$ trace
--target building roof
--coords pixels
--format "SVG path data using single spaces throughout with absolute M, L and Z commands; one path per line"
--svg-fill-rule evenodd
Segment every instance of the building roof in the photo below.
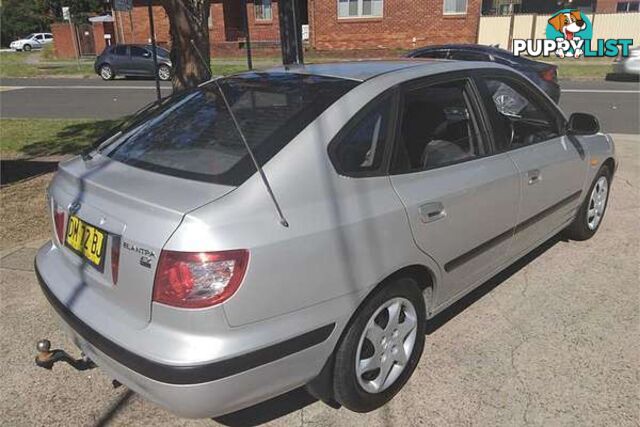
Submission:
M 99 16 L 89 17 L 88 20 L 93 23 L 96 22 L 114 22 L 114 18 L 110 15 L 101 15 L 103 16 Z
M 329 76 L 361 81 L 367 80 L 382 74 L 423 65 L 430 64 L 442 63 L 442 60 L 420 59 L 395 59 L 393 60 L 374 60 L 352 61 L 297 65 L 287 67 L 281 66 L 269 69 L 268 72 L 292 72 L 296 73 Z

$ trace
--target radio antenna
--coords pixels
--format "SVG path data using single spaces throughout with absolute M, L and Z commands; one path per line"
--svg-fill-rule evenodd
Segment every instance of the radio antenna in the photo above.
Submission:
M 261 177 L 263 183 L 274 205 L 280 220 L 280 224 L 287 228 L 289 225 L 274 194 L 267 178 L 262 168 L 258 162 L 253 152 L 248 143 L 236 117 L 229 104 L 221 86 L 219 84 L 217 78 L 214 81 L 221 95 L 223 101 L 231 117 L 235 127 L 256 169 Z
M 264 185 L 274 205 L 280 220 L 280 224 L 285 227 L 289 227 L 289 224 L 284 216 L 280 206 L 274 194 L 267 178 L 262 168 L 258 162 L 249 144 L 248 143 L 236 117 L 229 104 L 221 86 L 219 85 L 218 81 L 219 77 L 213 79 L 220 93 L 225 106 L 231 117 L 235 127 L 249 155 L 251 160 L 259 174 Z M 211 78 L 213 77 L 209 67 L 195 44 L 194 40 L 192 38 L 190 42 L 204 66 L 208 71 Z M 201 85 L 205 83 L 204 81 Z

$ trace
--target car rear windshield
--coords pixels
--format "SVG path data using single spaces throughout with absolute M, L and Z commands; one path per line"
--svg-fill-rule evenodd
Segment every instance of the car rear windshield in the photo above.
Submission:
M 169 98 L 140 112 L 130 123 L 121 136 L 109 146 L 114 147 L 108 154 L 111 158 L 127 164 L 157 172 L 185 178 L 228 185 L 239 185 L 256 172 L 251 160 L 214 81 L 203 86 Z M 217 80 L 220 85 L 259 164 L 263 165 L 277 153 L 309 124 L 339 98 L 359 83 L 355 81 L 331 77 L 281 72 L 283 73 L 247 73 Z

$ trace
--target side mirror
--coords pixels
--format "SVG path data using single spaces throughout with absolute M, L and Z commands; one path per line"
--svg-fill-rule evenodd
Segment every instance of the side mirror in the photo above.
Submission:
M 144 52 L 143 55 L 143 57 L 148 58 L 152 57 L 150 56 L 152 55 L 148 52 Z
M 600 127 L 599 122 L 597 118 L 591 114 L 583 113 L 574 113 L 570 116 L 567 128 L 568 133 L 576 135 L 592 135 L 600 131 Z

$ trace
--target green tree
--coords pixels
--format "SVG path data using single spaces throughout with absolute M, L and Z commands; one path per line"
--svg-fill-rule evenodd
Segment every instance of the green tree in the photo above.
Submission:
M 47 0 L 5 0 L 0 3 L 0 18 L 1 22 L 0 31 L 0 44 L 7 47 L 11 41 L 27 35 L 33 32 L 44 31 L 48 31 L 50 24 L 53 20 L 53 16 Z
M 79 24 L 88 22 L 87 19 L 91 16 L 105 12 L 105 5 L 103 1 L 97 0 L 62 0 L 61 5 L 64 6 L 69 7 L 72 21 Z
M 210 10 L 210 0 L 161 0 L 160 2 L 167 13 L 170 22 L 171 48 L 171 58 L 173 66 L 173 87 L 176 91 L 196 86 L 203 81 L 210 77 L 210 70 L 208 65 L 210 61 L 210 47 L 208 21 Z

